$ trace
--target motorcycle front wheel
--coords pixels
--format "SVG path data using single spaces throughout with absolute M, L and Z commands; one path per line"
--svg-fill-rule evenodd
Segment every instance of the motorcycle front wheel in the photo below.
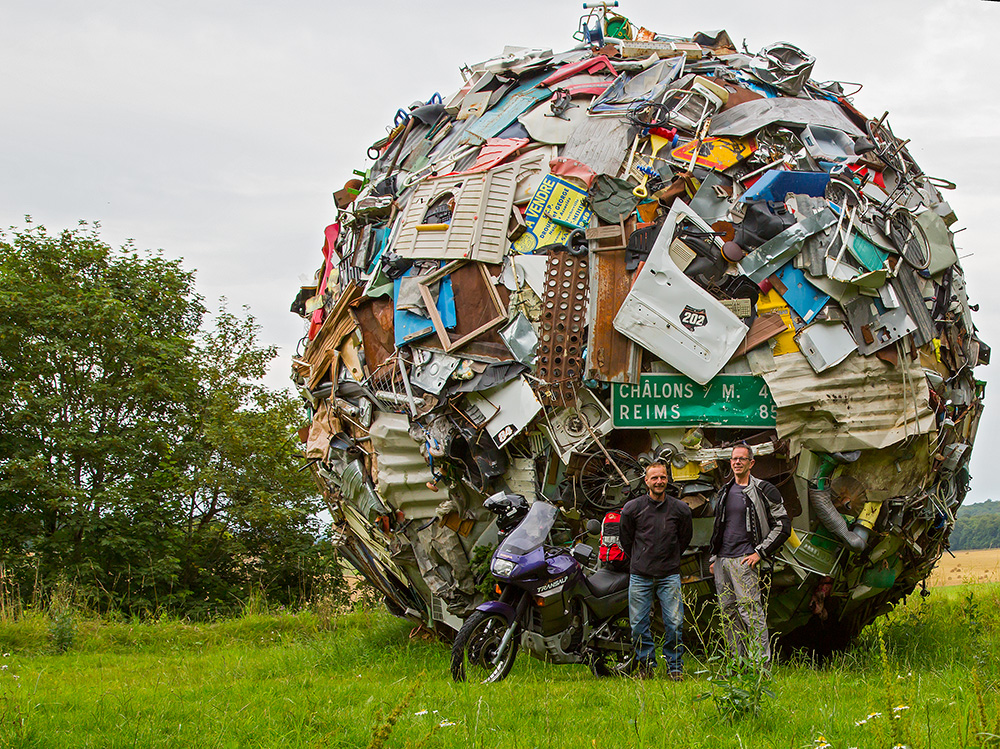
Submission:
M 486 683 L 502 681 L 509 673 L 515 660 L 519 644 L 519 636 L 511 637 L 502 658 L 494 665 L 494 658 L 508 628 L 507 619 L 500 614 L 475 610 L 465 621 L 454 641 L 452 649 L 451 671 L 454 681 L 461 682 L 469 679 Z

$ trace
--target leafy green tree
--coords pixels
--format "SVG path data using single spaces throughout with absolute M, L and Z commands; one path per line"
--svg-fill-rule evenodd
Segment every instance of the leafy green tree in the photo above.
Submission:
M 329 545 L 317 542 L 320 530 L 315 516 L 323 507 L 310 473 L 299 470 L 302 461 L 295 426 L 302 416 L 299 404 L 284 393 L 272 391 L 260 384 L 268 363 L 277 355 L 276 347 L 257 346 L 258 327 L 248 310 L 239 318 L 224 308 L 217 316 L 215 329 L 202 335 L 199 347 L 201 393 L 197 422 L 179 450 L 179 463 L 184 465 L 184 554 L 181 561 L 182 588 L 194 599 L 212 607 L 245 597 L 248 585 L 265 592 L 269 600 L 288 602 L 310 594 L 313 581 L 324 574 L 333 556 Z
M 168 565 L 146 563 L 150 551 L 145 544 L 135 545 L 135 534 L 118 535 L 134 521 L 153 530 L 170 512 L 157 499 L 170 480 L 161 470 L 164 459 L 185 431 L 188 401 L 197 393 L 191 352 L 204 309 L 194 291 L 193 275 L 160 255 L 142 256 L 128 245 L 119 254 L 99 239 L 97 227 L 84 227 L 52 236 L 41 225 L 0 237 L 0 505 L 5 516 L 0 532 L 9 566 L 33 566 L 43 581 L 61 572 L 75 578 L 91 578 L 109 554 L 136 561 L 140 567 L 131 572 L 156 582 L 174 574 Z
M 956 514 L 957 518 L 964 518 L 987 514 L 995 514 L 1000 515 L 1000 501 L 988 499 L 986 501 L 963 505 L 958 510 Z
M 330 554 L 318 541 L 315 491 L 306 474 L 297 472 L 296 441 L 291 437 L 299 415 L 288 395 L 270 392 L 258 382 L 276 350 L 257 344 L 258 327 L 251 316 L 237 317 L 223 308 L 213 329 L 199 333 L 205 311 L 191 272 L 159 253 L 140 253 L 130 244 L 116 251 L 100 239 L 97 227 L 87 225 L 55 235 L 30 223 L 27 229 L 0 233 L 0 522 L 0 560 L 26 596 L 62 577 L 73 580 L 96 605 L 139 613 L 167 609 L 196 614 L 212 614 L 236 607 L 256 587 L 276 600 L 292 602 L 320 573 Z
M 1000 514 L 989 514 L 983 513 L 964 517 L 959 515 L 956 520 L 955 526 L 950 537 L 950 548 L 955 550 L 1000 548 Z

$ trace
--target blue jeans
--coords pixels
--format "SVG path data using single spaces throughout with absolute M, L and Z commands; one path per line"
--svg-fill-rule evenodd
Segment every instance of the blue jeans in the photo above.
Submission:
M 684 614 L 680 577 L 677 573 L 659 579 L 631 573 L 629 589 L 629 615 L 633 639 L 640 664 L 655 667 L 656 659 L 655 645 L 650 632 L 650 618 L 654 597 L 659 598 L 665 631 L 663 651 L 670 672 L 682 671 L 682 630 Z

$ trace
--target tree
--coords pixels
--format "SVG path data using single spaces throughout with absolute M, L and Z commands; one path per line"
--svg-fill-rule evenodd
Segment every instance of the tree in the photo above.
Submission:
M 319 527 L 315 515 L 324 507 L 309 473 L 299 470 L 302 461 L 295 426 L 301 419 L 301 406 L 285 393 L 271 391 L 259 383 L 268 363 L 277 355 L 276 347 L 257 346 L 258 327 L 247 309 L 240 318 L 223 308 L 217 317 L 215 329 L 202 335 L 199 347 L 201 389 L 199 415 L 189 438 L 184 440 L 178 463 L 185 466 L 183 544 L 185 552 L 181 562 L 182 588 L 196 599 L 221 604 L 245 594 L 248 583 L 266 592 L 271 600 L 289 601 L 309 593 L 312 582 L 325 573 L 332 560 L 332 548 L 317 542 Z
M 254 584 L 277 594 L 303 588 L 318 563 L 314 492 L 307 477 L 296 472 L 295 444 L 291 437 L 297 418 L 289 398 L 255 383 L 276 351 L 257 345 L 257 327 L 251 316 L 240 319 L 223 309 L 213 330 L 198 333 L 206 310 L 194 287 L 194 275 L 160 253 L 139 253 L 130 243 L 117 252 L 100 239 L 97 226 L 84 225 L 53 237 L 40 225 L 0 234 L 0 512 L 0 558 L 26 594 L 64 575 L 76 581 L 96 604 L 136 611 L 173 610 L 210 613 L 234 607 Z

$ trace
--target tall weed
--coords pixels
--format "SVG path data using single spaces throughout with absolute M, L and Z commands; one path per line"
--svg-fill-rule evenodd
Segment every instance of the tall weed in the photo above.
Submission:
M 70 649 L 73 645 L 77 633 L 76 600 L 76 591 L 66 578 L 60 578 L 53 591 L 49 605 L 49 639 L 55 652 L 62 653 Z

